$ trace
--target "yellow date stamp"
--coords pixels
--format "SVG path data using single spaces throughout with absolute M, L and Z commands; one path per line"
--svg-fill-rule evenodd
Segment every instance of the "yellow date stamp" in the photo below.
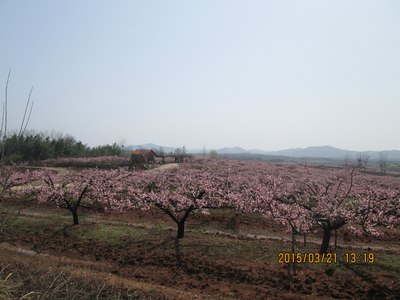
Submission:
M 324 263 L 328 264 L 337 263 L 337 253 L 333 252 L 334 253 L 323 253 L 321 254 L 317 252 L 316 253 L 312 252 L 296 253 L 285 252 L 282 252 L 278 253 L 278 263 L 286 264 L 293 263 L 299 263 L 297 264 L 306 263 L 313 264 Z
M 311 264 L 317 264 L 322 263 L 329 264 L 341 262 L 347 264 L 371 264 L 375 263 L 375 253 L 371 252 L 346 252 L 340 255 L 335 252 L 322 253 L 314 252 L 295 253 L 289 252 L 279 252 L 278 255 L 278 263 L 283 264 L 290 264 L 295 263 L 300 264 L 304 263 Z

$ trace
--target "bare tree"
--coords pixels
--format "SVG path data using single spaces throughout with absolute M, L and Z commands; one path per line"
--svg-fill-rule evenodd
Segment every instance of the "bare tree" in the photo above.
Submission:
M 174 151 L 175 161 L 175 162 L 180 163 L 184 162 L 186 158 L 187 157 L 186 152 L 185 146 L 181 147 L 183 148 L 178 148 Z
M 379 155 L 379 164 L 381 173 L 384 174 L 386 173 L 387 169 L 388 162 L 387 155 L 385 152 L 380 152 Z
M 351 167 L 352 165 L 352 159 L 350 155 L 348 154 L 346 154 L 344 158 L 344 163 L 345 167 Z
M 370 159 L 370 156 L 368 152 L 363 152 L 361 158 L 364 171 L 367 167 L 368 163 Z
M 365 171 L 365 170 L 367 167 L 370 157 L 370 156 L 368 152 L 360 152 L 357 156 L 356 160 L 357 166 L 360 170 L 361 169 Z
M 202 151 L 202 155 L 204 158 L 207 154 L 206 155 L 207 151 L 205 147 L 203 147 Z
M 2 169 L 5 165 L 5 161 L 6 141 L 8 134 L 8 90 L 9 82 L 11 74 L 11 69 L 10 67 L 8 74 L 6 82 L 5 91 L 5 99 L 2 106 L 2 114 L 0 132 L 0 168 Z M 31 97 L 33 90 L 33 86 L 29 93 L 24 112 L 20 127 L 17 136 L 17 141 L 24 134 L 27 128 L 31 115 L 33 107 L 33 101 L 31 101 Z M 11 145 L 11 147 L 15 147 L 15 145 Z
M 4 197 L 7 192 L 7 189 L 11 188 L 10 181 L 13 174 L 13 168 L 7 167 L 5 158 L 6 152 L 6 142 L 8 135 L 8 89 L 11 72 L 11 68 L 10 67 L 8 74 L 6 82 L 5 91 L 5 96 L 4 101 L 2 104 L 2 114 L 0 130 L 0 183 L 1 181 L 0 190 L 0 208 Z M 33 106 L 33 102 L 31 102 L 31 95 L 33 90 L 33 86 L 30 91 L 19 130 L 17 136 L 17 141 L 21 140 L 19 139 L 25 132 L 31 116 Z M 19 215 L 20 211 L 16 212 L 12 210 L 5 213 L 0 214 L 0 233 L 5 234 L 6 228 L 15 222 Z M 11 153 L 16 145 L 10 145 L 11 149 L 8 149 Z

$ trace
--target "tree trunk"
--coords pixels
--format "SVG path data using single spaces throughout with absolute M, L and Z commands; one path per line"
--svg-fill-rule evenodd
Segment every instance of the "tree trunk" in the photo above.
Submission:
M 177 223 L 178 228 L 177 237 L 179 239 L 184 237 L 185 224 L 185 220 L 182 220 Z
M 326 253 L 327 253 L 330 241 L 331 236 L 331 232 L 332 230 L 330 226 L 325 228 L 324 229 L 323 239 L 319 253 L 321 254 Z
M 71 210 L 71 212 L 73 216 L 73 225 L 78 225 L 79 223 L 78 215 L 77 210 Z
M 178 226 L 178 230 L 177 237 L 179 239 L 184 237 L 185 222 L 191 212 L 192 211 L 194 210 L 194 206 L 192 204 L 186 211 L 183 217 L 178 221 L 176 218 L 175 220 Z M 197 198 L 200 199 L 202 198 Z
M 292 253 L 295 257 L 295 243 L 296 241 L 295 236 L 295 232 L 296 234 L 294 227 L 292 227 Z M 296 275 L 296 260 L 294 260 L 293 263 L 293 274 Z
M 175 239 L 175 246 L 176 258 L 177 266 L 180 267 L 182 265 L 181 260 L 180 248 L 179 239 L 177 239 L 179 238 Z
M 335 228 L 335 235 L 334 248 L 335 252 L 337 249 L 337 231 Z
M 292 252 L 293 254 L 295 251 L 295 241 L 296 243 L 295 234 L 295 230 L 296 229 L 292 228 L 292 239 L 291 243 L 292 249 L 291 248 Z

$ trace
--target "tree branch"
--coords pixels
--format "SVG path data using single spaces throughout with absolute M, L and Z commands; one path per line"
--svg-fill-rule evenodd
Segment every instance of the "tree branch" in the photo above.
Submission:
M 26 128 L 26 126 L 24 126 L 27 112 L 29 105 L 31 97 L 32 91 L 33 91 L 33 87 L 32 87 L 29 94 L 28 99 L 26 104 L 24 113 L 20 128 L 18 135 L 19 138 L 23 133 Z M 32 105 L 31 108 L 29 115 L 28 121 L 29 121 L 31 110 L 32 112 Z
M 81 193 L 79 197 L 77 202 L 76 203 L 74 207 L 74 209 L 77 209 L 79 206 L 82 199 L 88 188 L 90 184 L 89 182 L 85 187 L 83 191 Z
M 161 210 L 169 216 L 177 223 L 179 223 L 179 220 L 165 207 L 158 203 L 155 203 L 155 206 Z

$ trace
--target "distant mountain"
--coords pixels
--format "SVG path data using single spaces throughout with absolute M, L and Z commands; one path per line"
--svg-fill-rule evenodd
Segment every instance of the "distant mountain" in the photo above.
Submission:
M 217 149 L 218 154 L 235 155 L 261 155 L 285 157 L 300 158 L 317 158 L 338 159 L 342 160 L 345 159 L 355 159 L 361 155 L 368 155 L 370 160 L 377 160 L 382 153 L 386 156 L 388 160 L 395 161 L 400 161 L 400 150 L 370 151 L 354 151 L 341 149 L 330 146 L 312 146 L 305 148 L 297 148 L 275 151 L 268 151 L 256 149 L 247 150 L 241 147 L 226 147 Z M 158 151 L 161 149 L 166 153 L 174 152 L 177 148 L 177 147 L 162 146 L 151 143 L 146 144 L 124 147 L 128 150 L 145 149 L 152 149 Z M 203 149 L 189 149 L 185 149 L 187 153 L 198 154 L 203 153 Z
M 225 147 L 217 150 L 218 153 L 223 154 L 241 154 L 248 153 L 248 151 L 240 147 Z
M 332 159 L 339 158 L 343 159 L 347 156 L 353 156 L 356 152 L 348 150 L 344 150 L 330 146 L 313 146 L 311 147 L 282 150 L 271 153 L 270 154 L 293 157 L 314 157 L 328 158 Z
M 300 158 L 318 158 L 341 159 L 355 159 L 361 155 L 363 156 L 368 155 L 370 160 L 375 160 L 379 159 L 380 155 L 383 154 L 388 158 L 386 159 L 394 161 L 400 160 L 400 150 L 370 151 L 357 151 L 345 150 L 337 148 L 330 146 L 311 146 L 313 147 L 291 149 L 276 151 L 268 154 Z
M 251 149 L 247 151 L 252 154 L 267 155 L 272 155 L 270 154 L 274 152 L 271 151 L 268 151 L 257 149 Z

